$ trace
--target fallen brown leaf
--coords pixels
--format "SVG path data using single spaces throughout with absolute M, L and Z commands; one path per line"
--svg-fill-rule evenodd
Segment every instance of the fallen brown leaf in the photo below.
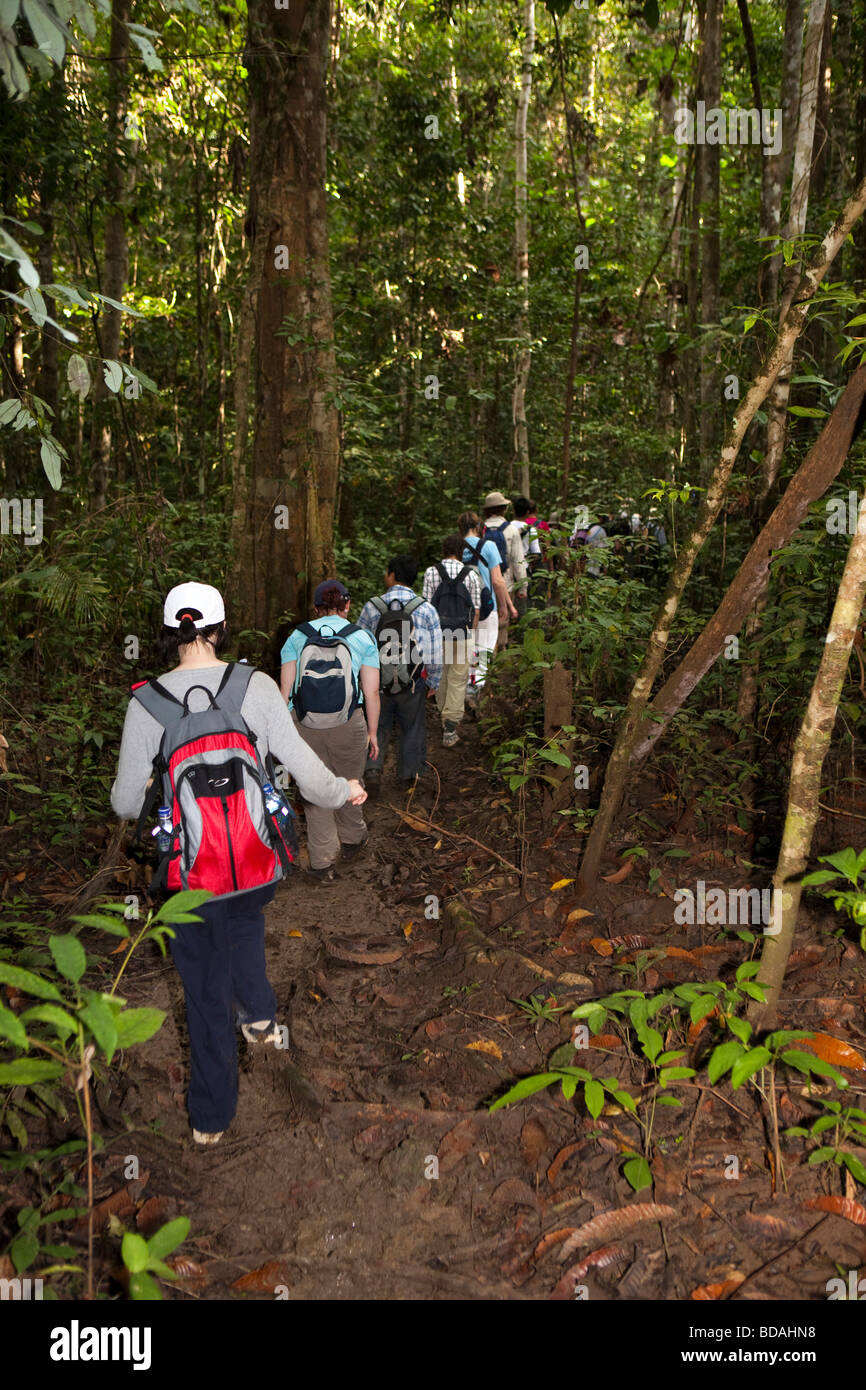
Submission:
M 265 1292 L 273 1292 L 278 1285 L 288 1285 L 288 1277 L 284 1266 L 277 1260 L 271 1260 L 259 1268 L 244 1275 L 232 1283 L 231 1287 L 242 1291 Z
M 560 1257 L 562 1262 L 581 1245 L 612 1236 L 620 1237 L 627 1234 L 642 1222 L 674 1219 L 679 1214 L 674 1207 L 647 1202 L 638 1202 L 594 1217 L 578 1229 L 565 1245 Z
M 725 1298 L 742 1284 L 746 1276 L 738 1271 L 725 1281 L 698 1287 L 691 1292 L 690 1299 L 698 1301 L 706 1301 L 717 1300 Z
M 551 1300 L 568 1300 L 574 1297 L 575 1284 L 592 1268 L 603 1268 L 612 1263 L 627 1258 L 629 1252 L 628 1247 L 613 1245 L 598 1249 L 567 1271 L 560 1279 L 549 1296 Z
M 836 1196 L 824 1196 L 807 1200 L 804 1204 L 807 1208 L 820 1210 L 840 1216 L 859 1226 L 866 1226 L 866 1207 L 848 1198 Z
M 609 875 L 602 875 L 603 880 L 607 882 L 617 884 L 623 882 L 633 870 L 634 866 L 634 857 L 627 860 L 618 870 Z

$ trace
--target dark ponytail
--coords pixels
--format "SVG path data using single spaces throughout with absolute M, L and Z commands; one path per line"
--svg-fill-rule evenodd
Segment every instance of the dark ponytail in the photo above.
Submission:
M 180 647 L 188 645 L 200 637 L 212 644 L 215 656 L 219 656 L 227 646 L 228 634 L 225 621 L 198 629 L 192 618 L 186 614 L 182 617 L 179 628 L 164 626 L 156 641 L 157 653 L 160 664 L 166 667 L 178 664 Z

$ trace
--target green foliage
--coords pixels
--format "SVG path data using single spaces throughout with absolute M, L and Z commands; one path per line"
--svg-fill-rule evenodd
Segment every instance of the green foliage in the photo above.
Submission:
M 790 1127 L 783 1132 L 788 1136 L 797 1136 L 820 1142 L 809 1154 L 808 1163 L 813 1166 L 831 1162 L 838 1167 L 845 1167 L 857 1182 L 866 1186 L 866 1168 L 857 1154 L 843 1147 L 846 1141 L 852 1140 L 862 1148 L 866 1139 L 866 1112 L 854 1106 L 843 1107 L 839 1101 L 815 1097 L 816 1101 L 826 1112 L 807 1127 L 799 1126 Z M 831 1144 L 823 1142 L 829 1131 L 833 1131 Z
M 818 888 L 822 896 L 832 901 L 835 909 L 844 912 L 861 928 L 860 939 L 861 949 L 866 950 L 866 849 L 856 852 L 851 846 L 830 855 L 820 857 L 818 862 L 830 865 L 829 869 L 815 871 L 805 876 L 802 881 L 803 886 Z M 838 887 L 830 889 L 827 885 L 841 878 L 852 886 L 845 889 Z
M 165 1279 L 173 1280 L 178 1276 L 165 1262 L 165 1258 L 188 1237 L 190 1226 L 188 1218 L 180 1217 L 164 1225 L 147 1240 L 139 1234 L 126 1231 L 122 1236 L 121 1255 L 125 1267 L 129 1273 L 129 1284 L 130 1298 L 134 1301 L 159 1301 L 162 1297 L 159 1287 L 151 1275 L 156 1274 Z

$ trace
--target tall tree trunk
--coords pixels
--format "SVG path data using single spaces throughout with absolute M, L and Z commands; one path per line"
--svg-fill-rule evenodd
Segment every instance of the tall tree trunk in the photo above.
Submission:
M 652 719 L 633 751 L 630 767 L 633 774 L 664 733 L 667 726 L 720 655 L 728 637 L 738 632 L 758 593 L 766 588 L 773 555 L 787 544 L 808 513 L 809 507 L 826 492 L 844 464 L 866 396 L 866 364 L 856 369 L 824 428 L 788 485 L 781 500 L 747 554 L 717 610 L 652 702 Z
M 804 54 L 797 134 L 794 156 L 789 216 L 785 234 L 787 240 L 801 238 L 805 232 L 816 116 L 821 49 L 823 41 L 826 0 L 811 0 Z M 787 435 L 787 418 L 793 357 L 793 344 L 791 354 L 782 367 L 770 393 L 768 411 L 767 438 L 762 467 L 762 475 L 756 502 L 759 517 L 775 484 L 784 452 Z M 758 657 L 747 650 L 739 687 L 737 713 L 745 726 L 753 724 L 757 707 L 758 679 Z M 784 277 L 779 314 L 781 324 L 791 302 L 799 278 L 796 265 L 792 263 Z M 748 644 L 752 648 L 761 628 L 767 588 L 757 597 L 755 611 L 747 627 Z
M 103 273 L 100 279 L 100 293 L 122 302 L 128 275 L 128 252 L 125 211 L 131 181 L 131 167 L 126 146 L 131 139 L 126 129 L 130 79 L 128 23 L 130 19 L 131 0 L 113 0 L 109 49 L 107 126 L 108 154 L 105 188 L 106 206 Z M 91 483 L 94 508 L 98 509 L 105 504 L 112 450 L 112 422 L 116 408 L 100 368 L 96 374 L 92 396 L 91 446 L 92 466 Z M 103 305 L 98 318 L 97 333 L 97 350 L 103 358 L 117 360 L 120 354 L 122 313 L 108 305 Z
M 250 115 L 250 195 L 248 227 L 252 243 L 250 294 L 254 311 L 255 426 L 248 471 L 236 493 L 235 530 L 236 622 L 279 639 L 278 625 L 307 616 L 313 588 L 333 565 L 333 517 L 338 477 L 338 415 L 334 405 L 336 375 L 329 269 L 326 191 L 326 87 L 330 25 L 330 0 L 298 0 L 287 10 L 262 2 L 250 6 L 245 64 L 249 73 Z
M 514 457 L 519 469 L 519 487 L 524 496 L 530 496 L 529 447 L 526 414 L 526 395 L 531 363 L 529 312 L 529 271 L 527 197 L 528 193 L 526 132 L 532 82 L 532 69 L 535 41 L 534 0 L 524 0 L 524 38 L 522 51 L 521 84 L 515 123 L 515 243 L 516 271 L 520 293 L 520 308 L 516 335 L 521 342 L 517 350 L 512 409 L 514 436 Z
M 701 228 L 700 250 L 701 268 L 701 319 L 702 337 L 700 379 L 700 446 L 701 478 L 707 477 L 711 471 L 711 459 L 717 451 L 721 430 L 721 405 L 719 305 L 721 252 L 719 203 L 721 146 L 705 144 L 696 146 L 696 192 Z M 703 21 L 702 34 L 701 75 L 699 91 L 708 111 L 721 104 L 721 37 L 723 0 L 705 0 L 698 10 Z
M 761 190 L 760 237 L 765 238 L 778 237 L 780 231 L 782 199 L 793 157 L 802 57 L 804 0 L 787 0 L 779 107 L 782 123 L 780 148 L 776 154 L 765 155 L 761 150 Z M 776 303 L 781 254 L 777 253 L 768 260 L 763 259 L 758 275 L 758 302 L 771 305 Z M 747 0 L 742 0 L 743 25 L 746 29 L 748 17 Z
M 689 541 L 681 547 L 638 674 L 608 764 L 601 797 L 580 869 L 581 890 L 588 891 L 595 885 L 603 849 L 608 843 L 625 789 L 632 754 L 640 736 L 655 680 L 661 667 L 680 600 L 697 557 L 723 505 L 725 493 L 746 431 L 806 323 L 809 304 L 848 234 L 866 207 L 866 183 L 864 179 L 805 267 L 774 346 L 748 390 L 727 431 L 718 465 L 710 481 L 697 523 Z
M 570 477 L 571 432 L 577 365 L 581 298 L 584 275 L 583 258 L 576 253 L 571 326 L 563 423 L 563 444 L 560 487 L 560 501 L 563 509 L 567 508 Z M 553 16 L 555 31 L 557 65 L 559 76 L 566 136 L 575 202 L 578 229 L 581 238 L 585 228 L 585 219 L 582 212 L 573 127 L 574 122 L 573 109 L 569 104 L 565 84 L 565 75 L 560 32 L 557 16 L 554 11 Z
M 763 1028 L 773 1025 L 783 980 L 792 946 L 802 890 L 800 882 L 807 865 L 815 826 L 818 819 L 822 768 L 831 742 L 840 697 L 866 594 L 866 496 L 862 497 L 859 508 L 858 528 L 850 547 L 806 713 L 794 747 L 786 818 L 773 886 L 781 900 L 781 914 L 773 913 L 772 932 L 765 934 L 758 979 L 766 991 L 765 1002 L 750 1009 L 754 1023 Z

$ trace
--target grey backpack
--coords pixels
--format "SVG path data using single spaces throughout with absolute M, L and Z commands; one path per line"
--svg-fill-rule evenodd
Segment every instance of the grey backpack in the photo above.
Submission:
M 388 601 L 381 597 L 372 597 L 371 603 L 381 615 L 376 632 L 380 663 L 380 693 L 394 695 L 407 690 L 412 690 L 423 669 L 424 662 L 416 642 L 411 615 L 425 601 L 417 595 L 404 603 L 396 599 Z

